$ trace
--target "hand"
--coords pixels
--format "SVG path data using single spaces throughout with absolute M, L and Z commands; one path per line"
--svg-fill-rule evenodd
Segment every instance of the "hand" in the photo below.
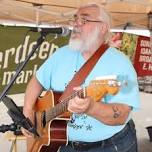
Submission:
M 32 109 L 28 110 L 30 109 L 25 109 L 24 107 L 23 112 L 23 113 L 25 116 L 26 117 L 30 119 L 33 124 L 34 121 L 34 111 Z M 24 136 L 25 135 L 27 137 L 33 137 L 33 134 L 31 133 L 27 130 L 22 127 L 21 130 Z
M 93 104 L 93 99 L 90 97 L 81 98 L 77 96 L 75 97 L 69 101 L 68 108 L 69 111 L 73 113 L 88 113 L 88 112 L 92 106 Z M 80 87 L 73 88 L 75 89 L 73 90 L 77 91 L 81 89 Z

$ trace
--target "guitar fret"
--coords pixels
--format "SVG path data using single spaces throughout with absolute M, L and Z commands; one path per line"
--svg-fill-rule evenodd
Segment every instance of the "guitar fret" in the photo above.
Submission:
M 83 95 L 83 89 L 80 93 L 79 91 L 79 97 L 81 98 L 85 97 Z
M 80 90 L 75 92 L 70 96 L 68 97 L 64 100 L 55 105 L 55 107 L 52 107 L 49 111 L 46 116 L 46 121 L 48 122 L 61 114 L 67 111 L 68 105 L 69 100 L 72 99 L 77 96 L 82 97 L 83 95 L 83 90 L 82 89 Z

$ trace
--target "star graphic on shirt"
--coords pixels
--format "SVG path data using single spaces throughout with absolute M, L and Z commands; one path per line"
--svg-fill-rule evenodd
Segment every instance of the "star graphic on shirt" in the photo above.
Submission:
M 91 126 L 90 124 L 86 126 L 86 130 L 92 130 L 92 124 Z

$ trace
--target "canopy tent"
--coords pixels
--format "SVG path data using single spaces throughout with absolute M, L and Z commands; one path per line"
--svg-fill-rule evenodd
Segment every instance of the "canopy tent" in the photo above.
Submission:
M 128 27 L 132 29 L 149 29 L 149 21 L 150 15 L 152 11 L 152 0 L 58 0 L 5 0 L 0 0 L 0 21 L 1 23 L 8 22 L 16 22 L 40 25 L 63 24 L 67 24 L 67 22 L 73 15 L 78 7 L 83 4 L 91 2 L 96 2 L 102 4 L 110 13 L 112 17 L 112 23 L 113 23 L 112 27 L 122 29 Z

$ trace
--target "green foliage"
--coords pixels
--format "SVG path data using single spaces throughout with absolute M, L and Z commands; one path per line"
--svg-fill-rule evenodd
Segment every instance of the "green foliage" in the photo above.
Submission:
M 132 61 L 133 61 L 136 48 L 137 42 L 137 40 L 138 36 L 133 34 L 125 33 L 124 32 L 122 40 L 122 44 L 120 50 L 126 54 L 130 59 Z

